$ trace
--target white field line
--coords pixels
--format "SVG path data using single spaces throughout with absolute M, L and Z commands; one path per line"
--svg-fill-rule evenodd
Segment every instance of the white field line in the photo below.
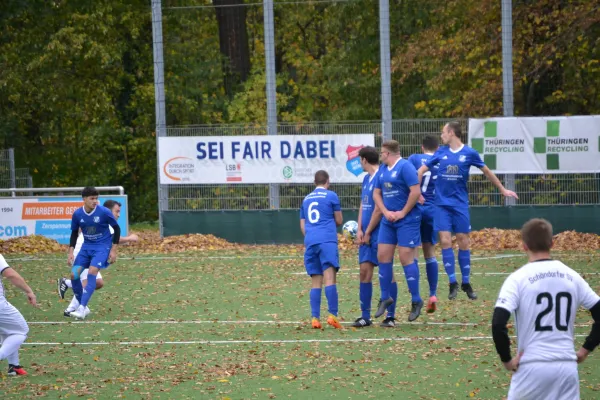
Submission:
M 134 341 L 112 342 L 27 342 L 23 345 L 36 346 L 88 346 L 111 345 L 133 346 L 138 345 L 213 345 L 246 344 L 287 344 L 310 343 L 358 343 L 381 342 L 402 342 L 460 340 L 464 341 L 491 340 L 491 336 L 450 336 L 446 337 L 404 337 L 382 338 L 335 339 L 300 339 L 246 340 L 204 340 L 182 341 Z M 586 335 L 574 335 L 577 337 L 586 337 Z
M 126 320 L 104 321 L 86 321 L 68 320 L 66 321 L 28 321 L 28 325 L 75 325 L 79 324 L 116 325 L 187 325 L 210 324 L 248 325 L 303 325 L 307 321 L 285 321 L 263 320 L 185 320 L 181 321 L 165 320 L 150 320 L 146 321 Z M 490 323 L 460 322 L 396 322 L 396 325 L 404 325 L 408 326 L 412 325 L 431 326 L 490 326 Z M 591 326 L 591 324 L 576 324 L 575 327 L 586 327 Z M 352 325 L 353 321 L 343 321 L 342 325 Z

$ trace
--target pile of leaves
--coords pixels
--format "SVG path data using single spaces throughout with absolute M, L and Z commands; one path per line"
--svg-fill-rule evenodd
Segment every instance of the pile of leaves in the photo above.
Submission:
M 64 252 L 66 253 L 68 246 L 59 244 L 56 240 L 50 239 L 40 235 L 31 235 L 22 237 L 9 239 L 4 241 L 0 240 L 0 253 L 5 254 L 37 254 L 41 253 L 44 254 Z
M 123 245 L 119 247 L 119 254 L 160 254 L 205 251 L 219 251 L 223 250 L 244 252 L 275 247 L 282 254 L 294 254 L 303 252 L 303 245 L 243 245 L 229 242 L 213 235 L 191 234 L 172 236 L 161 239 L 157 231 L 134 232 L 140 237 L 138 242 Z M 476 250 L 498 251 L 505 250 L 518 250 L 522 249 L 520 231 L 516 230 L 504 230 L 492 228 L 471 232 L 471 249 Z M 0 254 L 36 254 L 63 253 L 68 252 L 68 246 L 60 244 L 52 239 L 37 235 L 29 236 L 0 241 Z M 554 250 L 561 251 L 594 251 L 600 249 L 600 236 L 595 234 L 583 233 L 572 231 L 566 231 L 554 236 Z M 356 250 L 357 246 L 353 241 L 338 234 L 340 251 L 351 251 Z M 453 236 L 453 246 L 457 248 L 456 238 Z

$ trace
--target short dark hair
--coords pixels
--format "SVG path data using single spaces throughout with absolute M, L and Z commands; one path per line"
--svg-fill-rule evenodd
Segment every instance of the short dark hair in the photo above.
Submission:
M 96 188 L 95 187 L 87 186 L 89 187 L 85 187 L 82 192 L 82 198 L 93 196 L 98 196 L 99 194 Z
M 459 122 L 453 121 L 448 123 L 447 122 L 448 129 L 454 133 L 456 137 L 460 139 L 462 142 L 463 138 L 462 133 L 462 128 Z
M 430 135 L 426 135 L 423 140 L 422 145 L 425 150 L 433 151 L 437 150 L 439 146 L 439 142 L 437 137 Z
M 360 149 L 358 154 L 360 158 L 364 158 L 369 164 L 374 165 L 378 165 L 379 163 L 379 154 L 376 148 L 375 148 L 371 146 L 367 146 Z
M 521 234 L 522 240 L 531 252 L 549 252 L 552 246 L 553 230 L 551 223 L 544 219 L 536 218 L 530 220 L 524 224 L 521 230 Z
M 112 210 L 115 205 L 117 205 L 120 207 L 123 205 L 119 202 L 114 200 L 109 199 L 104 202 L 103 206 L 111 210 Z
M 323 170 L 320 170 L 315 173 L 314 183 L 317 185 L 322 185 L 326 184 L 329 179 L 329 176 L 327 172 Z
M 390 153 L 397 154 L 400 152 L 400 147 L 399 143 L 395 140 L 389 140 L 382 143 L 382 148 L 386 148 Z

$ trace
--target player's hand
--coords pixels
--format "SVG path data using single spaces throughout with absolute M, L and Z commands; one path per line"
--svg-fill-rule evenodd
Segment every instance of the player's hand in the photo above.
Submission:
M 418 203 L 422 205 L 425 203 L 425 199 L 423 195 L 422 194 L 419 196 Z
M 370 245 L 370 241 L 371 235 L 369 233 L 365 233 L 363 237 L 363 243 L 367 245 Z
M 37 302 L 35 294 L 33 292 L 29 292 L 27 293 L 26 293 L 28 300 L 28 301 L 32 306 L 37 307 Z
M 139 239 L 138 235 L 134 234 L 133 233 L 130 237 L 131 241 L 134 242 L 138 242 L 139 240 Z
M 113 264 L 116 262 L 117 258 L 117 254 L 116 249 L 112 248 L 109 254 L 109 260 L 108 258 L 109 263 Z
M 74 261 L 74 257 L 75 258 L 73 254 L 69 254 L 68 257 L 68 258 L 67 262 L 69 266 L 73 266 Z
M 390 210 L 385 210 L 383 213 L 384 217 L 390 222 L 395 222 L 394 215 L 394 213 L 389 211 Z
M 394 219 L 393 222 L 399 221 L 400 220 L 404 218 L 405 218 L 406 214 L 405 215 L 404 211 L 396 211 L 392 213 L 394 215 Z
M 362 230 L 358 229 L 355 241 L 355 244 L 362 244 L 364 236 Z
M 576 354 L 577 356 L 577 363 L 581 363 L 585 361 L 590 352 L 586 349 L 584 348 L 579 349 Z
M 506 369 L 510 371 L 515 372 L 518 370 L 520 360 L 524 352 L 522 350 L 518 355 L 509 361 L 510 362 L 503 363 Z
M 502 195 L 506 197 L 511 197 L 517 199 L 518 199 L 518 195 L 514 192 L 510 190 L 505 189 L 502 191 Z

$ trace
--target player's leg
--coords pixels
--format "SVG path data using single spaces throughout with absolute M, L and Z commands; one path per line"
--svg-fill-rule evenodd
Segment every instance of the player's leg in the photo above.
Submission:
M 439 234 L 439 240 L 442 250 L 442 260 L 444 267 L 449 279 L 449 291 L 448 300 L 454 300 L 458 293 L 458 284 L 456 279 L 455 266 L 455 258 L 452 246 L 452 211 L 450 207 L 437 206 L 435 211 L 434 226 L 434 230 Z
M 99 249 L 94 249 L 89 252 L 92 254 L 90 265 L 88 271 L 87 282 L 82 294 L 79 308 L 75 311 L 71 313 L 72 316 L 79 319 L 84 319 L 90 312 L 87 306 L 96 288 L 96 283 L 98 271 L 102 268 L 106 268 L 108 264 L 107 264 L 110 248 L 103 248 Z
M 320 317 L 320 313 L 323 277 L 319 259 L 317 245 L 307 247 L 304 254 L 304 263 L 307 274 L 311 277 L 311 288 L 309 294 L 309 302 L 311 311 L 312 323 L 312 327 L 316 329 L 321 329 Z
M 470 281 L 471 264 L 470 259 L 470 240 L 469 236 L 471 229 L 469 212 L 468 208 L 455 208 L 453 215 L 453 230 L 456 234 L 457 242 L 459 247 L 458 258 L 460 268 L 462 276 L 462 283 L 461 288 L 472 301 L 478 298 L 472 287 Z
M 320 250 L 319 255 L 323 275 L 325 290 L 325 296 L 327 300 L 329 315 L 327 319 L 328 324 L 340 330 L 342 327 L 338 319 L 339 301 L 336 279 L 337 272 L 339 269 L 339 253 L 337 243 L 323 243 L 319 245 Z
M 439 276 L 439 268 L 435 253 L 435 244 L 437 243 L 436 234 L 434 227 L 434 222 L 433 207 L 426 207 L 423 212 L 423 219 L 421 223 L 421 234 L 422 250 L 425 261 L 427 278 L 429 286 L 429 298 L 426 310 L 429 314 L 435 312 L 437 307 L 437 288 Z
M 19 355 L 19 348 L 26 339 L 29 329 L 27 324 L 20 312 L 13 306 L 7 302 L 2 306 L 0 306 L 0 334 L 1 338 L 0 355 L 0 360 L 7 359 L 9 366 L 8 375 L 27 375 L 27 373 L 20 364 Z
M 395 314 L 398 295 L 398 287 L 397 282 L 393 273 L 392 275 L 392 281 L 390 285 L 390 296 L 393 302 L 386 308 L 387 312 L 386 317 L 380 324 L 380 327 L 384 327 L 391 328 L 395 327 Z
M 374 270 L 374 264 L 369 261 L 363 261 L 359 263 L 360 271 L 359 297 L 361 310 L 361 317 L 356 319 L 352 327 L 360 328 L 372 325 L 371 318 L 371 313 L 372 293 L 373 289 L 372 278 Z M 359 249 L 359 261 L 364 260 L 360 255 L 362 248 L 367 248 L 370 252 L 370 245 L 362 245 Z
M 81 302 L 81 297 L 83 293 L 83 286 L 82 286 L 79 274 L 90 266 L 92 259 L 93 254 L 87 249 L 82 247 L 74 261 L 73 270 L 78 272 L 76 276 L 72 271 L 71 278 L 72 288 L 78 302 Z
M 411 297 L 411 310 L 408 320 L 413 321 L 419 317 L 423 304 L 420 294 L 420 290 L 419 283 L 420 277 L 418 265 L 415 261 L 415 249 L 421 245 L 420 228 L 421 222 L 421 218 L 409 217 L 402 220 L 397 232 L 398 250 L 400 261 L 403 267 L 406 281 Z
M 378 240 L 378 248 L 377 257 L 379 264 L 379 280 L 381 292 L 381 295 L 377 310 L 374 317 L 378 318 L 385 313 L 387 307 L 393 304 L 394 300 L 392 299 L 390 291 L 393 279 L 393 261 L 394 253 L 397 242 L 396 229 L 386 221 L 382 221 L 379 231 Z

